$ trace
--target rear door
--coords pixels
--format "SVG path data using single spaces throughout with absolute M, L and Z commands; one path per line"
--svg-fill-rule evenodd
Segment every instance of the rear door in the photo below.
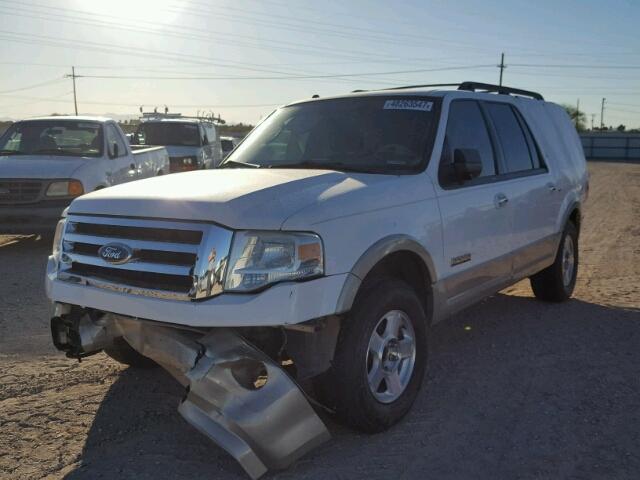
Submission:
M 452 100 L 449 109 L 443 152 L 439 167 L 437 192 L 443 225 L 443 243 L 445 266 L 445 286 L 450 304 L 466 303 L 496 289 L 507 281 L 511 272 L 511 262 L 510 258 L 513 208 L 505 194 L 504 185 L 498 173 L 496 151 L 487 127 L 485 116 L 479 104 L 474 100 Z M 461 183 L 450 174 L 455 149 L 472 149 L 477 151 L 482 162 L 482 172 L 478 178 Z
M 107 123 L 105 126 L 106 150 L 109 161 L 109 165 L 107 173 L 110 179 L 112 185 L 123 183 L 134 180 L 138 177 L 138 167 L 135 163 L 133 156 L 129 152 L 121 133 L 114 123 Z
M 484 106 L 495 133 L 501 160 L 499 167 L 504 179 L 504 192 L 508 197 L 514 212 L 512 243 L 512 249 L 514 253 L 513 272 L 515 276 L 523 276 L 539 270 L 544 264 L 553 261 L 556 247 L 555 224 L 561 198 L 557 186 L 523 117 L 515 107 L 507 103 L 485 102 Z

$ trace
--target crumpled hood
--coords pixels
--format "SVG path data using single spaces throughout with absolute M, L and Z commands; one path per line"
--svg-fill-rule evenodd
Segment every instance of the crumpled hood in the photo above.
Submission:
M 209 221 L 239 229 L 279 229 L 287 218 L 306 208 L 319 203 L 331 192 L 352 192 L 374 184 L 384 183 L 397 177 L 381 175 L 344 173 L 324 170 L 270 169 L 220 169 L 173 174 L 124 184 L 90 193 L 75 200 L 70 207 L 69 213 L 77 213 L 176 219 L 186 221 Z M 332 212 L 337 216 L 341 212 Z
M 89 158 L 43 155 L 0 155 L 0 178 L 25 179 L 57 179 L 72 178 L 73 174 L 76 170 L 87 162 L 98 160 L 93 158 Z

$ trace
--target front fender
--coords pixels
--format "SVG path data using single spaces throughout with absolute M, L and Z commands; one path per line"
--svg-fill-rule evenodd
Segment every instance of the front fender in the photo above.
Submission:
M 351 309 L 356 295 L 362 282 L 369 272 L 384 258 L 393 253 L 404 251 L 408 251 L 417 254 L 423 261 L 432 282 L 436 280 L 436 272 L 433 260 L 428 251 L 416 240 L 408 235 L 399 234 L 395 234 L 382 238 L 369 247 L 360 257 L 357 261 L 347 277 L 338 300 L 337 309 L 337 313 L 344 313 Z

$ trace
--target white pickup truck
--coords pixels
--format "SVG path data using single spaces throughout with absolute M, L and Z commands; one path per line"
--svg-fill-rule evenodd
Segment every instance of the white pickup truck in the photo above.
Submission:
M 162 148 L 148 148 L 132 151 L 118 125 L 111 119 L 98 117 L 57 116 L 24 120 L 12 124 L 0 139 L 0 229 L 30 228 L 29 226 L 55 226 L 63 210 L 71 203 L 72 199 L 85 193 L 138 179 L 146 178 L 169 172 L 169 160 L 167 152 Z
M 218 169 L 159 178 L 85 195 L 74 201 L 58 227 L 46 279 L 47 294 L 53 302 L 52 339 L 57 347 L 76 359 L 104 349 L 112 358 L 133 365 L 161 364 L 188 389 L 178 411 L 194 426 L 229 451 L 254 479 L 270 468 L 282 468 L 329 436 L 324 426 L 291 376 L 309 387 L 306 391 L 348 424 L 367 432 L 383 431 L 408 413 L 424 380 L 429 326 L 528 276 L 536 298 L 557 302 L 570 298 L 576 281 L 581 213 L 588 190 L 586 163 L 578 136 L 565 110 L 533 92 L 467 82 L 455 90 L 397 89 L 302 101 L 278 109 L 250 133 Z

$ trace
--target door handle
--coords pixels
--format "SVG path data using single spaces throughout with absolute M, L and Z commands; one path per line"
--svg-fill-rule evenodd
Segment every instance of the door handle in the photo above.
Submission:
M 135 175 L 136 173 L 136 168 L 135 164 L 131 163 L 130 165 L 130 169 L 128 173 L 130 175 Z
M 554 183 L 550 182 L 546 185 L 550 192 L 555 192 L 560 190 Z
M 506 195 L 502 193 L 495 194 L 494 201 L 496 208 L 500 208 L 506 205 L 509 201 Z

